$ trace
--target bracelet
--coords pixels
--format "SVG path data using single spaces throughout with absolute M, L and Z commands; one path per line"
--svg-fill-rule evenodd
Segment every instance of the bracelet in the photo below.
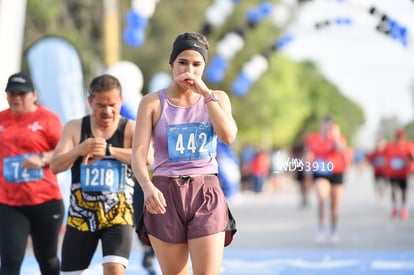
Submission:
M 106 156 L 111 156 L 110 147 L 111 146 L 113 145 L 109 143 L 106 143 Z
M 46 158 L 44 153 L 42 152 L 38 154 L 40 155 L 39 156 L 41 160 L 41 167 L 45 167 L 46 163 Z

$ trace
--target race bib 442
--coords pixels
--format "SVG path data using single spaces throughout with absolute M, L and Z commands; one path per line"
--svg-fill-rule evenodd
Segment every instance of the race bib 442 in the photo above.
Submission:
M 167 130 L 168 144 L 168 151 L 169 161 L 173 162 L 198 160 L 210 158 L 216 155 L 217 137 L 215 134 L 211 123 L 207 122 L 203 122 L 199 123 L 191 123 L 185 124 L 169 125 Z

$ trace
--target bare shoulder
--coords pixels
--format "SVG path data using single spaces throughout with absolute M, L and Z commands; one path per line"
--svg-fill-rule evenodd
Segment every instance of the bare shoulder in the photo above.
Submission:
M 62 134 L 61 133 L 60 144 L 62 146 L 67 146 L 70 144 L 74 145 L 79 143 L 80 139 L 81 131 L 82 119 L 75 119 L 68 121 L 64 126 Z
M 228 95 L 225 91 L 221 90 L 213 90 L 214 92 L 215 93 L 220 96 L 224 96 L 228 97 Z
M 228 95 L 225 91 L 221 90 L 214 90 L 214 92 L 220 99 L 224 99 L 229 100 L 229 96 Z
M 127 149 L 128 148 L 132 147 L 132 142 L 134 134 L 136 122 L 135 120 L 128 119 L 126 124 L 125 126 L 124 139 L 125 137 L 124 144 Z
M 136 121 L 131 119 L 128 119 L 126 124 L 125 129 L 126 133 L 129 134 L 133 135 L 134 129 L 135 129 Z
M 160 97 L 158 92 L 153 92 L 155 93 L 149 93 L 142 97 L 140 105 L 144 105 L 146 106 L 156 104 L 160 102 Z
M 138 115 L 137 120 L 140 120 L 140 118 L 147 117 L 156 117 L 159 112 L 160 112 L 161 108 L 160 97 L 158 92 L 147 94 L 141 99 L 141 100 L 138 112 Z
M 80 132 L 80 131 L 82 123 L 82 118 L 78 119 L 69 120 L 64 126 L 65 131 L 76 132 L 72 134 L 75 134 L 77 132 L 81 133 Z

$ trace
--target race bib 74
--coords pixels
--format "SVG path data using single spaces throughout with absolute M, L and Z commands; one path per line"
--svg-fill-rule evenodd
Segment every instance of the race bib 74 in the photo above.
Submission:
M 15 156 L 5 157 L 3 159 L 3 175 L 6 180 L 10 183 L 24 183 L 24 182 L 40 180 L 44 178 L 44 168 L 33 169 L 29 169 L 22 166 L 23 161 L 30 156 L 34 154 L 31 153 L 29 154 L 24 154 Z

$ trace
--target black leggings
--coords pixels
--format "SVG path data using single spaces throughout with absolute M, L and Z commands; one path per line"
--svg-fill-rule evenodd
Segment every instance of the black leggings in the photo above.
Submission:
M 0 271 L 0 275 L 19 275 L 25 253 L 29 234 L 32 240 L 34 255 L 39 265 L 41 273 L 49 275 L 59 274 L 59 260 L 57 254 L 59 234 L 64 216 L 64 207 L 63 200 L 54 200 L 39 205 L 33 206 L 11 207 L 0 203 L 0 256 L 1 262 Z

